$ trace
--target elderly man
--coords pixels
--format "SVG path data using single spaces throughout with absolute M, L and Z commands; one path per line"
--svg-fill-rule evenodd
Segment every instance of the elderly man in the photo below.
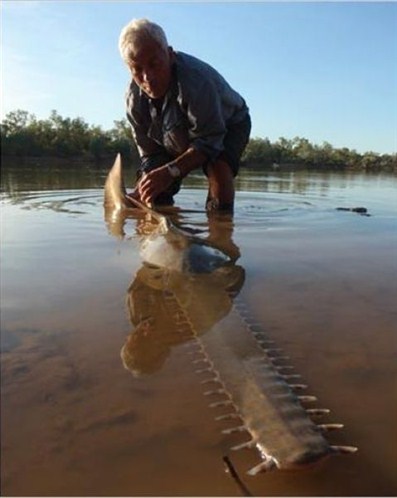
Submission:
M 240 158 L 249 138 L 251 124 L 248 109 L 244 100 L 215 69 L 194 57 L 181 52 L 175 52 L 168 44 L 164 31 L 160 26 L 145 19 L 131 21 L 122 31 L 119 40 L 120 53 L 133 76 L 126 95 L 127 115 L 141 160 L 137 185 L 132 195 L 146 203 L 173 204 L 173 195 L 178 192 L 182 179 L 195 169 L 202 168 L 208 179 L 209 188 L 206 206 L 208 210 L 232 211 L 234 202 L 234 178 L 238 171 Z

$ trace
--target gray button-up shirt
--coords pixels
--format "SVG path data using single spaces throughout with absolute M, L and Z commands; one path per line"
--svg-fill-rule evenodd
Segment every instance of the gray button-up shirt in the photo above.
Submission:
M 223 140 L 229 126 L 234 125 L 244 120 L 248 114 L 248 109 L 244 100 L 213 67 L 194 57 L 180 52 L 176 52 L 172 72 L 172 78 L 170 87 L 164 98 L 160 109 L 132 80 L 126 95 L 127 111 L 127 117 L 131 125 L 134 138 L 144 168 L 146 160 L 165 149 L 172 157 L 176 157 L 191 147 L 206 154 L 209 160 L 213 162 L 223 149 Z

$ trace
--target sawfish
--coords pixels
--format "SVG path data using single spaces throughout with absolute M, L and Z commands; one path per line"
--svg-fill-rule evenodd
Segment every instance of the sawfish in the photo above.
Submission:
M 353 446 L 332 445 L 326 436 L 327 431 L 343 428 L 343 424 L 319 423 L 320 418 L 328 414 L 329 410 L 321 408 L 308 408 L 317 398 L 301 393 L 308 386 L 296 381 L 300 376 L 291 372 L 292 367 L 285 363 L 286 358 L 266 335 L 261 325 L 255 319 L 236 291 L 230 290 L 228 294 L 232 304 L 231 311 L 204 334 L 197 322 L 191 318 L 189 309 L 183 301 L 183 296 L 167 285 L 169 278 L 162 280 L 164 304 L 171 316 L 175 316 L 175 327 L 180 331 L 184 341 L 190 338 L 189 346 L 193 348 L 193 362 L 203 385 L 208 385 L 208 390 L 203 394 L 212 399 L 208 404 L 212 409 L 221 411 L 214 418 L 224 424 L 237 422 L 221 431 L 226 435 L 236 433 L 247 434 L 247 440 L 230 448 L 231 451 L 255 450 L 260 461 L 246 472 L 252 476 L 271 469 L 290 470 L 305 468 L 318 463 L 331 455 L 353 453 L 358 449 Z M 187 277 L 198 269 L 197 276 L 203 271 L 211 272 L 223 265 L 231 263 L 226 255 L 176 226 L 168 217 L 149 207 L 127 197 L 122 179 L 121 159 L 119 155 L 105 183 L 105 205 L 117 215 L 137 206 L 157 221 L 158 227 L 142 241 L 143 249 L 141 255 L 145 261 L 170 273 L 176 272 Z M 202 260 L 196 265 L 195 257 Z
M 215 269 L 232 260 L 231 256 L 203 239 L 182 229 L 172 222 L 170 218 L 164 215 L 135 199 L 131 196 L 127 196 L 123 176 L 122 160 L 119 153 L 108 175 L 105 184 L 104 205 L 107 219 L 117 224 L 120 218 L 130 211 L 137 208 L 148 215 L 148 217 L 154 221 L 152 233 L 145 234 L 140 243 L 140 253 L 143 261 L 156 266 L 182 272 L 204 273 L 211 272 Z

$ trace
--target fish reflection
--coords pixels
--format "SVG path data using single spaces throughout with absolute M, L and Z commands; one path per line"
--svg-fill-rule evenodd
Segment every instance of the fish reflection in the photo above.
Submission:
M 266 337 L 247 307 L 237 296 L 243 285 L 245 276 L 243 268 L 235 263 L 240 253 L 232 240 L 233 220 L 209 218 L 209 238 L 205 240 L 175 224 L 170 217 L 137 203 L 145 215 L 137 225 L 140 238 L 140 253 L 144 263 L 128 290 L 127 301 L 131 322 L 135 328 L 120 351 L 124 366 L 136 376 L 153 373 L 162 367 L 173 345 L 190 340 L 197 346 L 195 363 L 203 363 L 206 367 L 196 372 L 205 376 L 200 382 L 211 387 L 203 394 L 216 398 L 209 406 L 216 410 L 226 410 L 215 419 L 237 421 L 237 425 L 223 430 L 223 434 L 246 433 L 251 439 L 230 448 L 237 451 L 256 448 L 259 452 L 259 463 L 248 471 L 249 476 L 276 468 L 285 470 L 305 468 L 320 461 L 333 454 L 355 453 L 356 447 L 331 445 L 323 435 L 325 431 L 342 428 L 342 424 L 318 424 L 317 418 L 327 414 L 329 410 L 320 408 L 308 409 L 305 404 L 316 401 L 314 396 L 297 394 L 308 386 L 293 381 L 299 375 L 286 373 L 292 367 L 283 363 L 285 359 Z M 118 156 L 105 184 L 105 206 L 111 210 L 112 233 L 123 235 L 125 215 L 130 210 L 122 181 L 121 160 Z
M 175 223 L 171 216 L 178 213 L 170 211 L 168 216 L 139 202 L 127 194 L 124 184 L 121 156 L 118 155 L 106 179 L 104 194 L 105 220 L 112 235 L 121 238 L 125 236 L 124 227 L 126 219 L 139 213 L 140 217 L 145 216 L 145 222 L 149 221 L 154 223 L 140 240 L 140 251 L 143 261 L 160 267 L 178 271 L 199 273 L 210 272 L 226 263 L 236 259 L 236 254 L 227 254 L 220 248 L 215 246 L 214 242 L 204 240 L 203 238 Z
M 244 283 L 245 273 L 243 268 L 235 263 L 241 254 L 233 239 L 233 217 L 229 214 L 208 214 L 208 237 L 198 236 L 199 230 L 183 226 L 184 213 L 174 209 L 166 211 L 167 215 L 132 200 L 127 196 L 124 185 L 121 159 L 118 155 L 105 183 L 105 219 L 110 233 L 118 238 L 125 238 L 125 225 L 130 217 L 135 219 L 140 253 L 143 263 L 128 290 L 127 305 L 134 330 L 128 337 L 121 353 L 123 365 L 135 375 L 149 374 L 161 368 L 172 346 L 203 334 L 229 313 L 232 307 L 231 295 L 237 295 Z
M 127 306 L 131 323 L 134 327 L 121 350 L 122 364 L 136 376 L 153 373 L 162 367 L 173 346 L 190 340 L 205 333 L 229 313 L 232 307 L 232 295 L 237 295 L 244 283 L 245 273 L 242 267 L 234 264 L 226 265 L 215 270 L 211 273 L 186 274 L 145 264 L 138 271 L 127 292 Z

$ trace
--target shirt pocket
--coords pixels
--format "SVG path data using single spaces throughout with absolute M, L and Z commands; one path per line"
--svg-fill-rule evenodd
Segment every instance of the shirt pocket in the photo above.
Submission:
M 187 119 L 179 109 L 172 109 L 166 115 L 163 122 L 163 144 L 166 149 L 173 154 L 180 155 L 188 149 L 190 141 L 189 138 L 189 125 Z

